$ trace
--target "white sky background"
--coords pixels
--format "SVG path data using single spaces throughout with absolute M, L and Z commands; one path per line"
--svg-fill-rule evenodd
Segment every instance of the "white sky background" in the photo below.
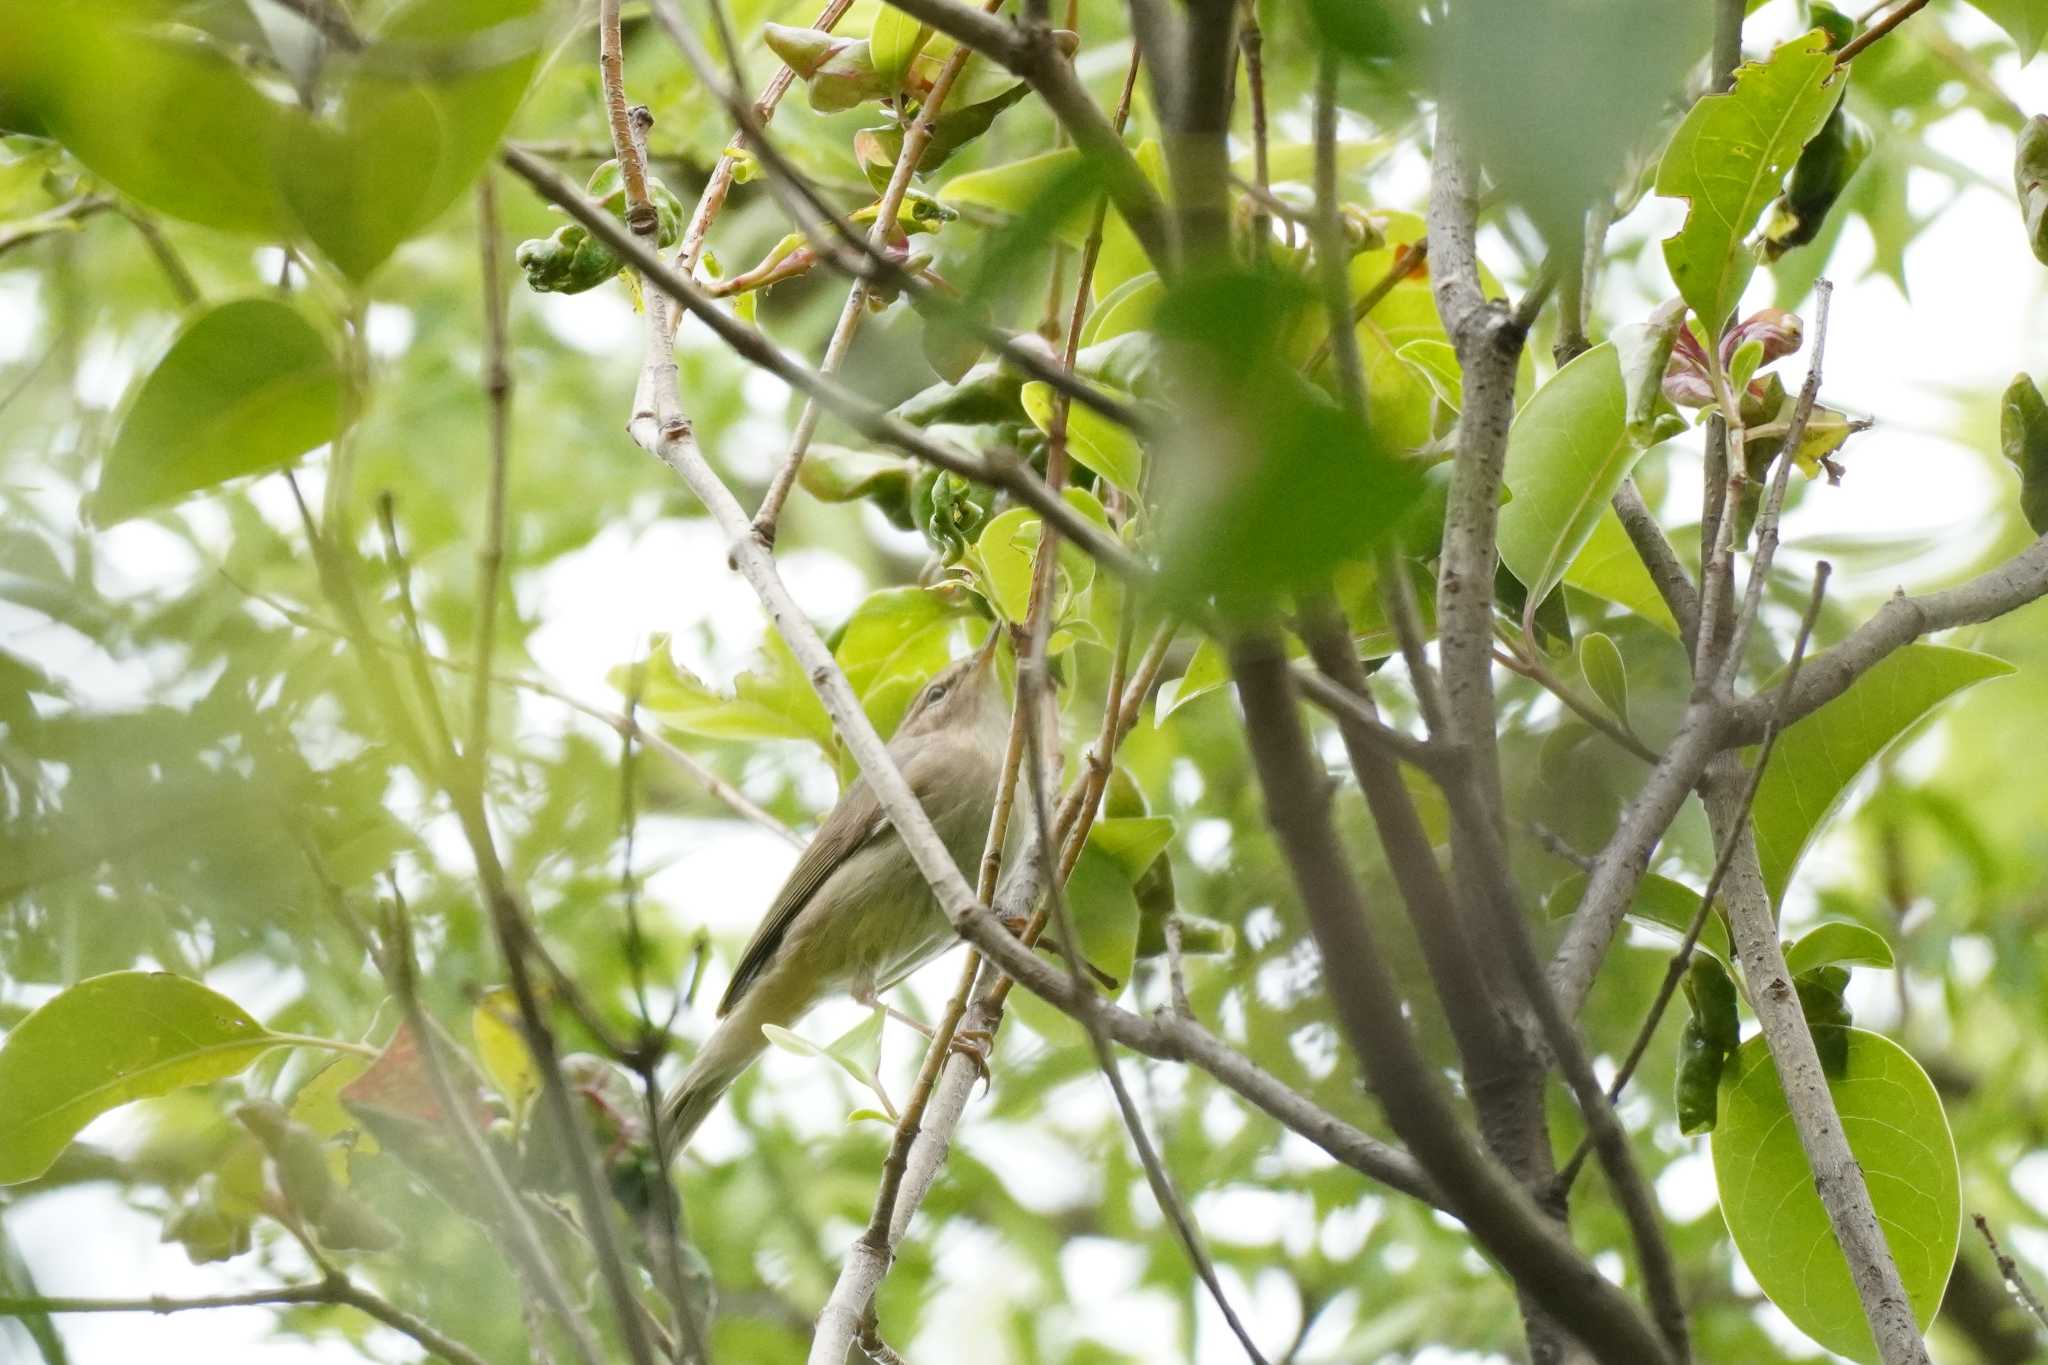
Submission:
M 1846 483 L 1808 498 L 1787 524 L 1787 561 L 1795 564 L 1802 536 L 1952 530 L 1958 556 L 1974 549 L 1966 528 L 1990 504 L 2013 496 L 2011 482 L 1943 436 L 1957 391 L 1991 396 L 2017 371 L 2048 372 L 2048 329 L 2039 325 L 2048 275 L 2029 254 L 2010 196 L 1974 187 L 1944 206 L 1932 180 L 1910 186 L 1915 214 L 1939 213 L 1906 254 L 1911 303 L 1886 279 L 1862 276 L 1873 252 L 1863 224 L 1851 223 L 1834 258 L 1835 301 L 1827 355 L 1826 399 L 1879 422 L 1849 446 Z M 673 632 L 686 664 L 723 683 L 747 664 L 764 619 L 706 520 L 607 532 L 524 587 L 527 609 L 546 623 L 531 641 L 539 671 L 582 698 L 608 699 L 604 671 L 658 631 Z M 30 1201 L 6 1219 L 45 1292 L 112 1296 L 217 1293 L 265 1281 L 245 1266 L 192 1267 L 178 1248 L 158 1245 L 155 1222 L 91 1187 Z M 654 818 L 643 826 L 647 863 L 669 863 L 649 884 L 649 904 L 738 934 L 750 928 L 795 856 L 779 839 L 743 825 L 698 826 Z M 1073 1305 L 1072 1328 L 1150 1365 L 1218 1365 L 1241 1357 L 1206 1299 L 1198 1343 L 1181 1342 L 1174 1304 L 1135 1290 L 1139 1264 L 1129 1248 L 1087 1239 L 1066 1250 L 1058 1292 Z M 290 1364 L 356 1360 L 353 1350 L 271 1340 L 266 1309 L 62 1319 L 64 1335 L 80 1365 L 133 1361 Z M 981 1233 L 952 1231 L 942 1263 L 953 1287 L 935 1305 L 909 1356 L 944 1360 L 989 1309 L 989 1299 L 1027 1272 Z M 1095 1177 L 1059 1144 L 1018 1140 L 970 1111 L 960 1140 L 1002 1172 L 1029 1206 L 1052 1208 L 1084 1194 Z M 147 684 L 41 619 L 0 603 L 0 638 L 107 706 L 134 700 Z M 637 365 L 639 325 L 617 290 L 568 297 L 520 295 L 566 343 Z M 1306 1206 L 1277 1193 L 1221 1191 L 1197 1207 L 1211 1228 L 1280 1226 L 1293 1246 L 1318 1235 L 1332 1251 L 1365 1234 L 1368 1218 L 1310 1226 Z M 199 569 L 166 534 L 134 522 L 100 536 L 106 577 L 138 588 Z M 838 1126 L 848 1106 L 843 1088 L 813 1063 L 770 1050 L 776 1101 L 819 1133 Z M 843 618 L 867 587 L 833 554 L 800 550 L 783 557 L 784 572 L 803 607 L 822 622 Z M 1935 129 L 1934 145 L 2000 184 L 2010 182 L 2010 136 L 1965 112 Z M 1280 1276 L 1244 1284 L 1224 1275 L 1232 1296 L 1269 1350 L 1291 1339 L 1299 1313 Z M 16 360 L 34 343 L 38 310 L 31 271 L 0 274 L 0 361 Z M 1599 312 L 1617 321 L 1641 316 L 1670 289 L 1655 251 L 1640 275 L 1603 280 Z M 1692 1216 L 1714 1198 L 1704 1146 L 1669 1169 L 1658 1190 L 1673 1215 Z M 136 357 L 101 350 L 76 378 L 81 404 L 110 407 L 132 377 Z M 775 452 L 786 428 L 785 390 L 757 375 L 745 387 L 761 423 L 739 447 Z M 2023 71 L 2007 56 L 1993 74 L 2024 109 L 2048 109 L 2048 61 Z M 1412 153 L 1381 175 L 1381 203 L 1419 204 L 1428 166 Z M 1677 227 L 1681 206 L 1649 198 L 1618 232 L 1663 235 Z M 290 982 L 216 978 L 256 1013 L 290 996 Z M 403 308 L 384 307 L 372 321 L 379 351 L 402 351 L 412 329 Z M 900 1030 L 889 1035 L 886 1064 L 899 1094 L 917 1054 Z M 570 723 L 552 702 L 523 699 L 524 722 L 541 735 Z M 705 1127 L 699 1148 L 720 1157 L 738 1147 L 738 1129 L 720 1116 Z M 1750 48 L 1791 26 L 1782 2 L 1751 21 Z M 802 1031 L 827 1039 L 854 1020 L 850 1005 L 815 1014 Z M 912 985 L 935 1002 L 954 974 L 951 957 Z M 88 1130 L 93 1140 L 118 1145 L 129 1127 L 117 1111 Z M 1888 987 L 1858 1003 L 1880 1027 L 1889 1004 Z M 1923 579 L 1943 566 L 1938 561 L 1901 567 L 1901 580 Z M 1955 5 L 1942 18 L 1991 31 L 1973 12 Z M 1749 306 L 1768 302 L 1769 275 L 1760 272 Z M 1838 582 L 1841 591 L 1864 595 L 1892 584 Z M 2048 1215 L 2048 1169 L 2031 1198 Z M 1426 1351 L 1417 1365 L 1473 1359 Z M 829 799 L 831 778 L 817 767 L 817 797 Z M 1804 356 L 1780 364 L 1790 376 L 1803 372 Z M 711 649 L 691 656 L 702 625 Z M 1826 845 L 1808 866 L 1825 876 Z M 1227 1107 L 1204 1122 L 1235 1123 Z M 688 344 L 710 344 L 693 325 Z

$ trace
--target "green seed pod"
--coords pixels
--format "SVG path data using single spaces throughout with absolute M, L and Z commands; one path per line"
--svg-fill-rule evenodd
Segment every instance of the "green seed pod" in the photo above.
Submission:
M 2036 534 L 2048 534 L 2048 403 L 2029 375 L 2018 374 L 2004 394 L 2001 404 L 2001 444 L 2004 455 L 2018 470 L 2020 477 L 2020 506 L 2027 523 Z
M 1873 141 L 1870 129 L 1839 103 L 1818 135 L 1806 146 L 1787 180 L 1783 194 L 1774 204 L 1763 237 L 1762 251 L 1766 260 L 1776 260 L 1789 250 L 1815 240 L 1831 208 L 1871 150 Z
M 591 237 L 580 225 L 571 224 L 558 228 L 549 238 L 524 240 L 516 249 L 514 258 L 525 274 L 528 287 L 536 292 L 582 293 L 594 288 L 617 275 L 623 264 L 609 248 Z
M 1815 1044 L 1824 1072 L 1831 1077 L 1842 1075 L 1847 1063 L 1847 1027 L 1853 1023 L 1852 1013 L 1843 995 L 1850 976 L 1848 969 L 1838 965 L 1830 965 L 1799 975 L 1794 983 L 1805 1016 L 1812 1030 Z
M 1727 1055 L 1703 1030 L 1698 1017 L 1688 1020 L 1682 1033 L 1675 1087 L 1676 1108 L 1681 1132 L 1690 1135 L 1711 1131 L 1718 1121 L 1718 1090 Z
M 2048 115 L 2034 115 L 2022 128 L 2015 142 L 2015 185 L 2030 246 L 2038 260 L 2048 265 Z
M 1807 6 L 1809 26 L 1820 29 L 1826 34 L 1830 50 L 1839 50 L 1852 40 L 1859 26 L 1854 18 L 1822 0 L 1815 0 Z
M 1740 1043 L 1736 989 L 1726 970 L 1718 960 L 1704 953 L 1695 953 L 1683 984 L 1695 1021 L 1706 1038 L 1723 1051 L 1733 1051 Z

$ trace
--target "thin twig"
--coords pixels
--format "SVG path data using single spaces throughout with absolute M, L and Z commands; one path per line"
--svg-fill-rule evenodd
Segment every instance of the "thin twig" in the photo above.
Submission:
M 1734 685 L 1748 638 L 1760 612 L 1763 593 L 1779 544 L 1779 525 L 1792 467 L 1798 462 L 1799 447 L 1816 404 L 1821 381 L 1833 285 L 1823 277 L 1815 285 L 1818 307 L 1813 347 L 1807 373 L 1788 424 L 1773 481 L 1764 500 L 1756 528 L 1757 544 L 1745 584 L 1744 599 L 1736 617 L 1714 685 L 1717 694 L 1726 695 Z
M 1845 45 L 1836 56 L 1837 67 L 1849 64 L 1859 54 L 1924 7 L 1929 0 L 1904 0 L 1900 5 Z
M 1721 842 L 1697 909 L 1667 967 L 1666 974 L 1622 1064 L 1608 1088 L 1608 1100 L 1616 1105 L 1645 1053 L 1691 961 L 1724 880 L 1735 858 L 1737 841 L 1729 837 Z M 1819 614 L 1832 566 L 1825 560 L 1817 565 L 1808 606 L 1802 619 L 1784 680 L 1774 694 L 1778 704 L 1742 793 L 1739 808 L 1747 818 L 1782 729 L 1783 707 L 1797 678 Z M 1568 1193 L 1590 1148 L 1590 1138 L 1585 1138 L 1560 1172 L 1556 1182 L 1560 1191 Z
M 485 328 L 484 385 L 488 431 L 488 467 L 484 537 L 478 552 L 479 595 L 470 704 L 470 733 L 464 756 L 471 769 L 469 780 L 480 785 L 485 779 L 490 728 L 490 685 L 504 553 L 512 382 L 508 362 L 508 337 L 495 187 L 488 169 L 478 180 L 479 241 Z
M 2006 1284 L 2013 1295 L 2044 1328 L 2048 1328 L 2048 1309 L 2026 1278 L 2016 1261 L 2003 1250 L 1984 1215 L 1973 1212 L 1972 1219 L 1993 1257 Z
M 156 1296 L 129 1299 L 50 1296 L 0 1297 L 0 1317 L 17 1317 L 35 1314 L 171 1313 L 222 1308 L 327 1304 L 352 1307 L 414 1340 L 423 1349 L 456 1365 L 487 1365 L 483 1356 L 423 1320 L 396 1307 L 381 1296 L 342 1275 L 332 1274 L 319 1281 L 228 1294 L 187 1298 Z
M 1224 1291 L 1197 1226 L 1148 1135 L 1141 1117 L 1122 1077 L 1118 1060 L 1091 1008 L 1079 1014 L 1099 1068 L 1110 1087 L 1135 1152 L 1156 1200 L 1187 1257 L 1250 1361 L 1257 1365 L 1267 1364 Z M 1045 710 L 1038 695 L 1043 678 L 1043 639 L 1033 641 L 1031 667 L 1019 671 L 1019 711 L 1027 717 L 1030 785 L 1036 816 L 1034 825 L 1044 859 L 1051 861 L 1051 814 L 1045 792 L 1046 763 L 1037 722 Z M 1060 930 L 1060 937 L 1077 990 L 1087 988 L 1059 880 L 1055 877 L 1049 895 Z

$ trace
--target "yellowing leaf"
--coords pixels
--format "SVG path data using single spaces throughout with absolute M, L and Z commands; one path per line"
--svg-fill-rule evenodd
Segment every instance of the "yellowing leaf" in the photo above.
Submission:
M 471 1032 L 479 1063 L 507 1104 L 516 1125 L 541 1085 L 541 1077 L 523 1034 L 518 995 L 508 985 L 485 990 L 471 1012 Z

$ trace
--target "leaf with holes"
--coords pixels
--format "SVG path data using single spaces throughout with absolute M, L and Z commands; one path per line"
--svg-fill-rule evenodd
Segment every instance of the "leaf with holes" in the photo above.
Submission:
M 1879 1360 L 1851 1275 L 1823 1208 L 1764 1037 L 1744 1043 L 1726 1067 L 1711 1149 L 1724 1220 L 1750 1271 L 1771 1301 L 1804 1332 L 1831 1351 L 1873 1365 Z M 1827 1085 L 1922 1330 L 1935 1314 L 1955 1260 L 1961 1221 L 1960 1174 L 1949 1126 L 1936 1090 L 1915 1060 L 1890 1039 L 1858 1029 L 1843 1029 L 1845 1065 Z
M 1689 200 L 1690 211 L 1679 232 L 1664 241 L 1664 257 L 1679 291 L 1710 334 L 1716 337 L 1737 306 L 1758 262 L 1745 240 L 1807 142 L 1819 132 L 1844 89 L 1825 34 L 1817 30 L 1783 44 L 1765 61 L 1739 67 L 1733 90 L 1700 98 L 1675 132 L 1659 163 L 1654 186 L 1657 195 Z

